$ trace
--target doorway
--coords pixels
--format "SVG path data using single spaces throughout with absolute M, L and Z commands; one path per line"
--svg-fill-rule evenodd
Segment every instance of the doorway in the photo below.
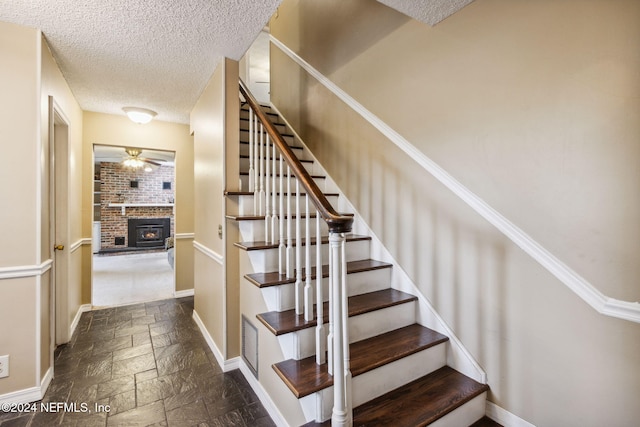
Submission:
M 175 229 L 175 152 L 169 151 L 116 146 L 94 145 L 93 218 L 92 245 L 93 258 L 92 283 L 92 306 L 105 307 L 124 305 L 174 297 L 175 293 L 174 239 Z
M 48 211 L 49 231 L 48 240 L 44 247 L 48 248 L 48 256 L 52 260 L 51 279 L 51 293 L 49 297 L 51 314 L 50 337 L 50 357 L 52 357 L 56 346 L 68 342 L 70 338 L 69 334 L 70 326 L 68 315 L 69 309 L 68 289 L 69 269 L 70 264 L 68 244 L 70 240 L 69 233 L 68 193 L 69 183 L 69 122 L 61 109 L 54 101 L 53 97 L 49 97 L 49 143 L 48 170 L 49 190 Z

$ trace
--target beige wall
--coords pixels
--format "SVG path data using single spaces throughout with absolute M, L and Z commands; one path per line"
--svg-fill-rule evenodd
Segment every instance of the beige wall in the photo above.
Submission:
M 82 113 L 55 63 L 39 30 L 0 22 L 0 55 L 5 66 L 0 71 L 0 84 L 5 95 L 0 102 L 3 154 L 0 164 L 1 175 L 0 194 L 5 208 L 0 210 L 0 221 L 7 226 L 3 232 L 3 243 L 0 254 L 0 298 L 5 304 L 0 310 L 0 322 L 6 326 L 0 335 L 0 353 L 10 355 L 10 377 L 0 380 L 0 396 L 20 392 L 35 398 L 50 367 L 52 338 L 51 333 L 53 283 L 50 265 L 52 250 L 49 199 L 49 97 L 54 97 L 60 113 L 64 113 L 68 126 L 68 145 L 64 148 L 66 159 L 59 159 L 68 175 L 67 192 L 62 203 L 79 211 L 81 199 L 80 187 L 81 129 Z M 66 261 L 57 268 L 64 271 L 69 280 L 57 286 L 66 288 L 69 300 L 57 308 L 61 319 L 73 319 L 80 305 L 79 298 L 81 263 L 66 257 Z M 81 232 L 77 216 L 64 219 L 60 226 L 66 230 L 66 240 L 59 242 L 68 247 L 73 243 L 80 243 Z
M 83 236 L 91 237 L 93 176 L 93 145 L 105 145 L 163 150 L 175 152 L 176 195 L 175 202 L 175 231 L 178 242 L 176 246 L 176 291 L 193 289 L 193 249 L 190 235 L 194 230 L 193 155 L 193 141 L 187 125 L 152 120 L 149 124 L 141 125 L 132 122 L 124 115 L 114 115 L 84 111 L 83 148 Z M 180 234 L 189 235 L 183 238 Z
M 485 200 L 604 292 L 613 297 L 638 301 L 640 237 L 639 163 L 640 107 L 640 46 L 639 3 L 634 1 L 550 2 L 477 1 L 433 28 L 414 21 L 373 1 L 285 1 L 271 24 L 271 33 Z M 632 426 L 639 417 L 640 371 L 636 363 L 640 348 L 640 325 L 600 315 L 454 196 L 389 141 L 278 50 L 272 47 L 271 101 L 290 120 L 368 224 L 487 372 L 493 402 L 537 426 Z
M 223 224 L 223 184 L 224 104 L 224 63 L 218 66 L 191 113 L 191 127 L 194 137 L 194 181 L 195 241 L 206 251 L 196 250 L 194 274 L 195 309 L 222 355 L 226 359 L 225 309 L 225 293 L 223 265 L 223 242 L 218 236 L 218 226 Z
M 235 231 L 227 226 L 225 216 L 228 202 L 224 196 L 224 190 L 236 190 L 238 185 L 238 108 L 238 62 L 226 58 L 218 66 L 191 113 L 191 128 L 194 134 L 195 154 L 194 170 L 195 178 L 195 240 L 198 246 L 195 267 L 195 309 L 225 360 L 239 356 L 239 312 L 237 268 L 237 250 L 233 251 L 232 244 L 235 240 Z M 219 226 L 222 230 L 222 237 L 218 235 Z M 235 179 L 226 178 L 232 176 L 235 169 Z M 226 159 L 232 159 L 228 165 Z

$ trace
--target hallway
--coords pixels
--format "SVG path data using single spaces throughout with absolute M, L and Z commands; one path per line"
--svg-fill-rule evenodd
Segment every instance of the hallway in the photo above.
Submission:
M 98 426 L 102 427 L 143 426 L 256 426 L 273 426 L 274 424 L 239 370 L 223 373 L 192 318 L 193 296 L 93 311 L 84 313 L 70 343 L 57 349 L 55 355 L 55 376 L 42 402 L 52 410 L 42 412 L 40 402 L 35 411 L 21 414 L 0 412 L 0 427 Z M 76 411 L 53 410 L 64 402 L 75 407 Z

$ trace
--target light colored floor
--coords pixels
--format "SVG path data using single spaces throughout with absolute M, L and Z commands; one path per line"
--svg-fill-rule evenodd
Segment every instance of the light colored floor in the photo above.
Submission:
M 93 305 L 101 307 L 106 306 L 113 306 L 136 303 L 169 298 L 174 298 L 174 272 L 168 263 L 166 251 L 157 253 L 133 254 L 106 256 L 93 255 Z

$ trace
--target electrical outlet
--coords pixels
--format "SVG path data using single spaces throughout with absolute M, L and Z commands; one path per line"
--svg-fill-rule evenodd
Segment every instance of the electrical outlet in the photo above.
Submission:
M 5 356 L 0 356 L 0 378 L 8 377 L 9 375 L 9 355 L 3 355 Z

